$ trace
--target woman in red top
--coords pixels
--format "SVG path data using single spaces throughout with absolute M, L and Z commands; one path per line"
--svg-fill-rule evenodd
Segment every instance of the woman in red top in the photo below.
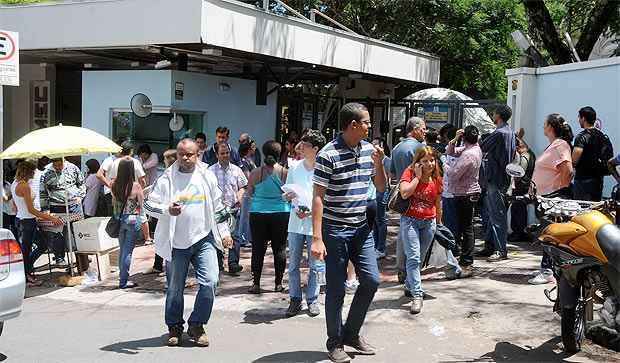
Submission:
M 402 236 L 406 259 L 407 278 L 405 284 L 407 289 L 412 295 L 411 314 L 418 314 L 422 309 L 424 293 L 421 286 L 421 278 L 420 274 L 421 258 L 426 255 L 434 237 L 437 221 L 441 221 L 441 204 L 442 182 L 440 170 L 434 150 L 430 147 L 422 147 L 416 152 L 412 165 L 403 172 L 400 183 L 400 191 L 402 198 L 410 200 L 410 206 L 401 219 Z

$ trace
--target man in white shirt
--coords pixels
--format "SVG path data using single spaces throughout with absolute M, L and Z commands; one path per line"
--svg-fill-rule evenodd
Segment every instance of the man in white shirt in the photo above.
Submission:
M 289 288 L 290 304 L 285 316 L 290 317 L 297 315 L 302 310 L 302 294 L 300 268 L 304 247 L 306 247 L 309 258 L 309 270 L 306 292 L 306 300 L 308 308 L 308 315 L 313 317 L 320 314 L 318 299 L 320 287 L 319 274 L 324 274 L 325 268 L 324 262 L 311 256 L 310 249 L 312 242 L 311 193 L 312 193 L 315 162 L 318 151 L 322 149 L 326 142 L 325 137 L 317 130 L 310 130 L 301 138 L 301 152 L 304 156 L 303 160 L 290 167 L 285 184 L 298 186 L 308 192 L 308 200 L 304 200 L 293 192 L 286 193 L 285 198 L 293 203 L 294 208 L 291 210 L 288 227 L 289 255 Z
M 233 243 L 228 226 L 225 208 L 222 202 L 222 193 L 218 187 L 217 180 L 213 173 L 208 170 L 207 165 L 198 161 L 198 147 L 193 139 L 183 139 L 177 146 L 177 161 L 169 167 L 157 181 L 144 206 L 147 213 L 158 219 L 155 235 L 155 252 L 168 262 L 168 288 L 166 293 L 165 322 L 169 329 L 168 346 L 180 346 L 185 323 L 183 319 L 184 303 L 183 294 L 190 261 L 194 267 L 199 286 L 199 290 L 195 300 L 194 309 L 188 320 L 188 334 L 199 346 L 209 346 L 209 341 L 203 326 L 208 322 L 212 311 L 219 274 L 217 267 L 217 251 L 232 247 Z
M 108 209 L 106 214 L 111 215 L 112 213 L 112 200 L 111 189 L 112 183 L 116 176 L 121 157 L 131 156 L 133 152 L 133 144 L 128 140 L 121 143 L 121 151 L 116 155 L 111 155 L 104 159 L 98 172 L 97 173 L 97 178 L 104 184 L 104 199 L 107 210 Z M 134 165 L 134 173 L 137 181 L 144 187 L 145 187 L 146 180 L 145 173 L 139 161 L 132 158 Z
M 217 179 L 219 187 L 223 194 L 223 204 L 230 209 L 236 220 L 234 224 L 235 226 L 233 235 L 234 245 L 228 252 L 228 268 L 230 274 L 236 275 L 244 269 L 239 264 L 240 247 L 241 239 L 239 236 L 239 225 L 238 220 L 239 212 L 248 181 L 241 168 L 235 165 L 230 162 L 230 149 L 227 144 L 217 144 L 217 154 L 218 162 L 208 168 L 213 172 Z M 218 253 L 218 263 L 221 271 L 223 269 L 223 253 Z

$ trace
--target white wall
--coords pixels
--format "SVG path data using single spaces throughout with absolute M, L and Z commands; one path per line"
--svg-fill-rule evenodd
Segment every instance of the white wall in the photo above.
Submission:
M 269 95 L 266 106 L 256 105 L 256 81 L 186 72 L 172 71 L 172 85 L 173 104 L 178 108 L 207 112 L 204 131 L 207 136 L 207 141 L 211 143 L 215 141 L 215 131 L 218 126 L 228 127 L 231 131 L 230 141 L 233 145 L 237 145 L 238 137 L 242 132 L 247 132 L 256 140 L 259 148 L 266 141 L 275 137 L 277 104 L 277 91 Z M 174 100 L 174 87 L 176 82 L 182 82 L 184 86 L 184 99 L 180 101 Z M 226 92 L 220 91 L 219 83 L 227 83 L 231 88 Z M 268 91 L 272 88 L 274 84 L 268 84 Z
M 572 127 L 576 136 L 581 130 L 578 123 L 578 111 L 581 107 L 590 106 L 596 110 L 598 118 L 603 121 L 603 131 L 608 134 L 614 146 L 614 151 L 617 155 L 620 151 L 620 57 L 535 69 L 529 68 L 523 68 L 507 70 L 508 82 L 508 105 L 515 108 L 513 121 L 516 129 L 522 126 L 525 130 L 525 139 L 537 154 L 542 153 L 548 144 L 548 140 L 544 136 L 542 130 L 545 118 L 548 114 L 556 112 L 562 114 Z M 613 182 L 611 177 L 606 177 L 606 195 L 610 190 Z M 515 79 L 517 83 L 515 90 L 512 85 Z
M 110 109 L 115 108 L 129 108 L 131 97 L 137 93 L 143 93 L 149 97 L 154 106 L 170 106 L 187 111 L 199 111 L 206 112 L 204 127 L 209 142 L 214 142 L 215 130 L 217 126 L 225 126 L 231 129 L 231 142 L 236 145 L 240 132 L 249 132 L 259 144 L 275 137 L 276 123 L 277 91 L 269 96 L 267 106 L 257 106 L 255 93 L 256 81 L 186 72 L 163 70 L 139 70 L 135 71 L 84 71 L 82 81 L 82 125 L 107 136 L 111 136 L 111 126 Z M 184 83 L 184 98 L 181 102 L 174 99 L 174 87 L 176 81 Z M 227 93 L 219 91 L 219 82 L 224 82 L 230 85 L 230 89 Z

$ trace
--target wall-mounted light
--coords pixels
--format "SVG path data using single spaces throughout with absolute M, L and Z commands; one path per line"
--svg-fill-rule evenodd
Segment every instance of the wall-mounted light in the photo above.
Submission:
M 220 92 L 229 92 L 231 88 L 230 84 L 224 82 L 220 82 L 218 86 Z
M 203 51 L 201 52 L 203 55 L 214 56 L 220 56 L 222 55 L 222 51 L 223 50 L 210 48 L 206 48 L 201 50 Z
M 157 62 L 154 67 L 156 69 L 161 69 L 165 68 L 170 67 L 172 63 L 168 60 L 163 60 Z

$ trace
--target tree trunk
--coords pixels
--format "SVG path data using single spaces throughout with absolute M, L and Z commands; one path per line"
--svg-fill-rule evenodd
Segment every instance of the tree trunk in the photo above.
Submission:
M 598 0 L 589 15 L 585 26 L 575 47 L 580 59 L 583 61 L 587 60 L 595 44 L 600 36 L 607 28 L 611 20 L 618 15 L 618 0 Z
M 528 17 L 529 29 L 531 33 L 535 34 L 542 42 L 546 50 L 555 64 L 560 64 L 571 63 L 572 59 L 569 48 L 563 43 L 559 35 L 547 8 L 542 0 L 522 0 Z

